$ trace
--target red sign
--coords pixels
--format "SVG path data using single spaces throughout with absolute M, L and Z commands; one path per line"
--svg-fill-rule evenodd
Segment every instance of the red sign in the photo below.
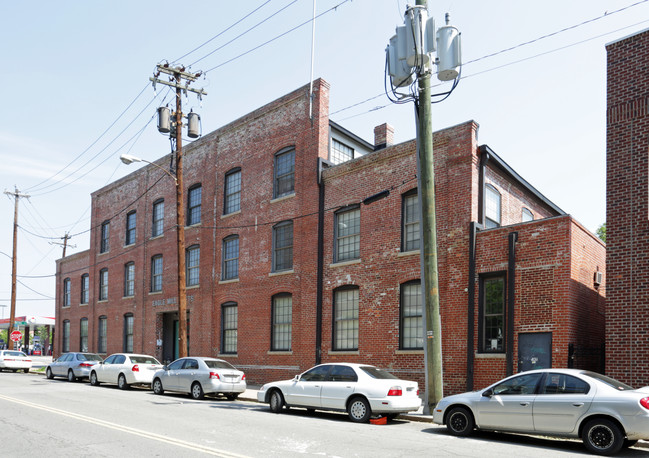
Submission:
M 20 331 L 16 330 L 11 333 L 10 338 L 13 342 L 17 342 L 21 340 L 23 336 L 23 335 Z

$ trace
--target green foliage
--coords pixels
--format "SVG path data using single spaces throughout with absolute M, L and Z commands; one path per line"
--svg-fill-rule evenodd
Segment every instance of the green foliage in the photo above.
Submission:
M 598 227 L 596 231 L 596 235 L 605 243 L 606 243 L 606 223 L 604 223 Z
M 6 330 L 0 330 L 0 339 L 4 341 L 6 344 L 8 341 L 7 334 L 8 330 L 4 329 Z

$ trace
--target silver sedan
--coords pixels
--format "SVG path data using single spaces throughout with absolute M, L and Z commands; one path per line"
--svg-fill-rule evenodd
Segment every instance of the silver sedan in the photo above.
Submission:
M 89 378 L 90 372 L 93 366 L 104 360 L 99 355 L 91 353 L 77 352 L 70 352 L 62 355 L 47 366 L 46 371 L 46 377 L 52 380 L 55 376 L 66 377 L 68 381 L 73 382 L 78 379 Z
M 177 360 L 155 373 L 153 377 L 152 387 L 155 394 L 163 394 L 165 390 L 179 392 L 188 393 L 195 399 L 203 399 L 205 394 L 220 394 L 231 400 L 235 399 L 246 390 L 245 374 L 226 361 L 214 358 L 204 357 L 185 357 Z
M 434 407 L 433 422 L 446 425 L 450 433 L 459 436 L 470 435 L 474 429 L 505 431 L 552 436 L 581 438 L 588 451 L 595 454 L 608 455 L 615 454 L 623 447 L 633 446 L 640 439 L 649 439 L 649 387 L 637 389 L 598 373 L 574 369 L 543 369 L 522 373 L 509 377 L 482 390 L 445 397 Z

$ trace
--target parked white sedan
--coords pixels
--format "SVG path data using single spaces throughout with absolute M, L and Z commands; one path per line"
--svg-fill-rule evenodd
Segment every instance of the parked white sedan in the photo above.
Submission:
M 161 363 L 153 356 L 136 354 L 118 353 L 110 356 L 103 361 L 92 367 L 90 374 L 90 382 L 92 386 L 97 386 L 101 383 L 117 384 L 120 389 L 127 389 L 132 385 L 150 385 L 152 381 L 154 373 L 163 367 Z
M 316 366 L 290 380 L 274 382 L 263 385 L 257 395 L 258 401 L 268 403 L 272 412 L 280 413 L 283 407 L 302 407 L 308 410 L 323 410 L 346 411 L 353 422 L 367 422 L 373 414 L 384 414 L 391 418 L 395 417 L 399 414 L 417 410 L 422 405 L 417 382 L 400 380 L 389 372 L 370 365 L 346 363 L 333 363 Z
M 32 365 L 32 361 L 26 354 L 21 351 L 11 350 L 0 350 L 0 370 L 10 370 L 14 372 L 21 370 L 28 373 Z
M 451 435 L 464 436 L 471 434 L 473 429 L 506 431 L 551 436 L 582 438 L 584 444 L 590 453 L 609 455 L 616 453 L 624 446 L 632 446 L 640 439 L 649 439 L 649 387 L 635 389 L 616 380 L 594 372 L 574 369 L 543 369 L 521 373 L 502 380 L 482 390 L 445 397 L 434 407 L 433 422 L 446 425 Z
M 186 357 L 178 359 L 154 374 L 152 388 L 155 394 L 162 395 L 165 390 L 179 392 L 188 393 L 195 399 L 203 399 L 205 394 L 220 394 L 233 401 L 246 390 L 245 374 L 226 361 L 218 359 L 205 357 Z

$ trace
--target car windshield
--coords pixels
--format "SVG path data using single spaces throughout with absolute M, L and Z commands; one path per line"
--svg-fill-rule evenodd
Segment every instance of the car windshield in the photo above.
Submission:
M 204 361 L 208 368 L 213 369 L 233 369 L 237 369 L 229 363 L 225 361 L 211 360 L 204 360 Z
M 360 369 L 371 377 L 377 379 L 399 379 L 397 377 L 387 371 L 371 366 L 361 366 Z
M 99 355 L 93 354 L 81 354 L 81 353 L 77 355 L 77 359 L 81 361 L 102 361 L 102 359 Z
M 600 381 L 613 388 L 619 391 L 634 390 L 634 388 L 619 381 L 604 375 L 598 373 L 586 371 L 582 374 Z
M 141 364 L 160 364 L 155 358 L 147 356 L 130 356 L 130 359 L 132 363 Z

